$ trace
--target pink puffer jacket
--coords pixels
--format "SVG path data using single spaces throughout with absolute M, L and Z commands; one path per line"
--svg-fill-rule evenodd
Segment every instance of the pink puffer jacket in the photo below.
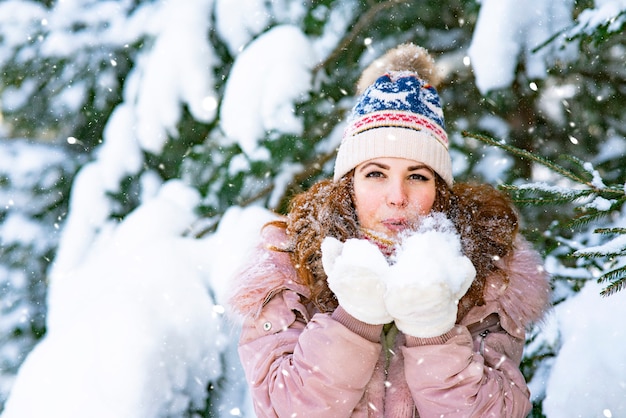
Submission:
M 239 352 L 258 417 L 304 417 L 308 418 L 375 417 L 395 418 L 406 417 L 524 417 L 530 412 L 529 391 L 519 368 L 527 327 L 542 316 L 548 304 L 550 287 L 539 257 L 522 238 L 518 238 L 513 256 L 500 261 L 506 270 L 509 281 L 506 285 L 497 275 L 488 278 L 485 287 L 485 305 L 473 308 L 451 331 L 439 337 L 423 339 L 404 335 L 395 329 L 383 334 L 381 326 L 365 324 L 352 317 L 340 307 L 331 314 L 321 314 L 305 303 L 309 290 L 299 283 L 288 254 L 267 249 L 268 244 L 280 247 L 285 238 L 282 229 L 268 226 L 254 263 L 242 273 L 230 306 L 243 317 Z

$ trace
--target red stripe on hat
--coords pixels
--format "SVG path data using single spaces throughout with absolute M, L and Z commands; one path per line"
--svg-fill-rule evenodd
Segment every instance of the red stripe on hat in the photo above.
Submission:
M 381 111 L 367 114 L 355 120 L 349 125 L 344 133 L 344 137 L 354 136 L 367 130 L 383 127 L 397 127 L 411 129 L 418 131 L 425 129 L 430 130 L 447 148 L 448 142 L 448 138 L 446 132 L 435 122 L 423 115 L 409 112 L 393 111 Z

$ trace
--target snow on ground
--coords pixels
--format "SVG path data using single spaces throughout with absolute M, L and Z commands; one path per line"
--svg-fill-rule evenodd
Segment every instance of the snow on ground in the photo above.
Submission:
M 218 231 L 203 240 L 180 235 L 194 222 L 193 208 L 197 200 L 196 192 L 176 181 L 165 184 L 156 197 L 143 205 L 117 226 L 102 234 L 76 267 L 55 277 L 49 291 L 48 332 L 22 366 L 2 418 L 46 416 L 70 418 L 84 417 L 87 410 L 92 417 L 140 417 L 179 416 L 191 403 L 202 408 L 207 384 L 227 377 L 237 390 L 238 369 L 232 360 L 227 371 L 221 357 L 228 350 L 235 352 L 236 333 L 232 323 L 225 316 L 222 304 L 229 288 L 229 280 L 253 245 L 260 226 L 274 216 L 260 208 L 232 209 L 227 213 Z M 241 387 L 222 402 L 231 409 L 245 406 L 244 391 Z
M 561 348 L 555 360 L 545 388 L 547 396 L 543 404 L 545 415 L 550 418 L 593 417 L 616 418 L 626 416 L 626 358 L 623 351 L 626 346 L 626 332 L 621 319 L 626 317 L 626 292 L 622 291 L 604 299 L 600 294 L 602 286 L 591 280 L 579 293 L 557 306 L 553 315 L 546 326 L 548 335 L 550 330 L 557 331 L 552 336 L 560 338 Z

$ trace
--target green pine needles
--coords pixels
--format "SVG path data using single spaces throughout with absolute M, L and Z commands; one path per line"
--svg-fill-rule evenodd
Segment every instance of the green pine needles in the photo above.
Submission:
M 555 206 L 571 205 L 576 215 L 569 219 L 561 219 L 556 221 L 563 228 L 572 229 L 591 227 L 593 234 L 599 234 L 599 245 L 589 246 L 572 250 L 569 256 L 581 259 L 594 260 L 594 265 L 601 271 L 597 281 L 605 285 L 601 292 L 601 296 L 608 296 L 626 288 L 626 228 L 617 226 L 605 227 L 593 227 L 602 224 L 603 220 L 611 218 L 620 213 L 626 202 L 626 193 L 624 184 L 606 184 L 592 164 L 569 155 L 563 157 L 569 164 L 565 167 L 540 155 L 524 150 L 482 134 L 463 132 L 463 136 L 475 139 L 490 146 L 498 147 L 514 156 L 522 158 L 543 166 L 565 179 L 566 186 L 557 186 L 539 182 L 516 185 L 507 184 L 500 187 L 509 193 L 515 203 L 524 206 L 557 205 Z

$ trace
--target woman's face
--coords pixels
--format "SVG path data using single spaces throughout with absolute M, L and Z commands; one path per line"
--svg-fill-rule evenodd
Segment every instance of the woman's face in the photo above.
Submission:
M 376 158 L 362 163 L 355 168 L 354 177 L 354 197 L 357 219 L 361 226 L 390 237 L 395 237 L 404 230 L 418 226 L 420 217 L 429 213 L 433 206 L 436 194 L 435 175 L 432 169 L 426 165 L 417 161 L 400 158 Z

